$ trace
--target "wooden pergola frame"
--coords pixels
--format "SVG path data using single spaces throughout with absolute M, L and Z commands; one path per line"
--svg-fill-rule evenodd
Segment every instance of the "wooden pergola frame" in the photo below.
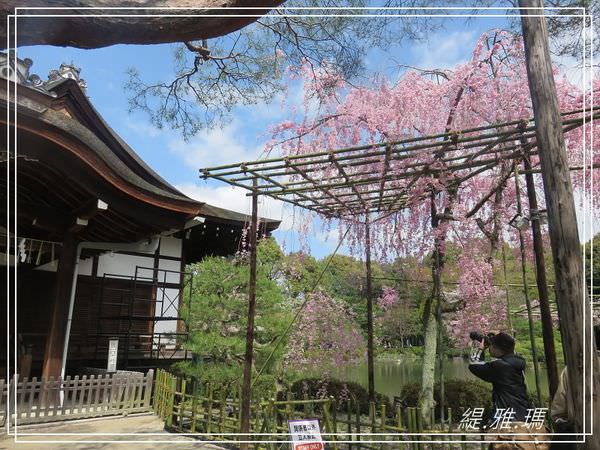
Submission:
M 326 217 L 353 220 L 367 213 L 388 215 L 408 206 L 407 191 L 421 176 L 471 170 L 453 182 L 457 185 L 478 174 L 491 169 L 502 161 L 521 159 L 526 148 L 531 156 L 537 154 L 533 119 L 509 122 L 433 135 L 347 148 L 245 162 L 201 169 L 200 176 L 204 179 L 212 178 L 249 191 L 248 195 L 263 195 L 313 211 Z M 598 119 L 600 108 L 585 111 L 580 110 L 563 113 L 563 131 L 567 132 L 580 126 L 583 122 Z M 424 159 L 403 166 L 401 162 L 415 157 Z M 377 164 L 380 170 L 360 170 L 363 166 Z M 398 181 L 411 180 L 399 187 Z M 397 173 L 399 165 L 403 173 Z
M 338 219 L 365 226 L 366 287 L 368 323 L 368 355 L 369 399 L 374 400 L 372 279 L 371 272 L 370 224 L 411 206 L 424 198 L 411 196 L 411 189 L 422 176 L 450 174 L 455 177 L 445 188 L 456 186 L 506 161 L 524 161 L 527 185 L 531 209 L 536 196 L 532 174 L 540 171 L 531 166 L 530 156 L 538 154 L 534 119 L 524 119 L 467 129 L 380 143 L 237 163 L 201 169 L 199 174 L 202 179 L 214 179 L 248 191 L 247 195 L 252 197 L 252 231 L 257 229 L 258 196 L 266 196 L 312 211 L 329 219 Z M 256 232 L 251 232 L 251 278 L 249 290 L 249 313 L 242 397 L 241 433 L 249 432 L 251 371 L 253 354 L 256 265 Z M 600 105 L 586 109 L 562 113 L 562 128 L 565 133 L 600 118 Z M 552 329 L 545 277 L 543 287 L 538 285 L 543 320 L 546 329 Z M 542 249 L 538 218 L 531 217 L 534 223 L 534 244 L 537 256 Z M 557 384 L 557 374 L 549 373 L 550 384 Z M 483 205 L 490 197 L 489 193 L 477 203 Z M 547 357 L 555 353 L 553 348 L 545 353 Z M 578 166 L 569 170 L 580 170 L 585 167 Z M 543 313 L 545 307 L 548 313 L 546 318 Z

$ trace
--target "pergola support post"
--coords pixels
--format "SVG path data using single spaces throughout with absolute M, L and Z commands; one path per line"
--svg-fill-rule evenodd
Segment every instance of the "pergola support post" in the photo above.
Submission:
M 368 370 L 368 387 L 369 401 L 374 403 L 375 399 L 374 374 L 374 349 L 373 326 L 373 303 L 372 280 L 371 249 L 370 222 L 368 214 L 366 214 L 365 227 L 365 246 L 366 268 L 366 286 L 367 308 L 367 319 L 368 337 L 367 348 Z
M 587 432 L 593 434 L 586 437 L 583 449 L 600 449 L 600 421 L 596 420 L 591 424 L 590 411 L 600 411 L 600 365 L 592 362 L 597 350 L 591 335 L 590 313 L 587 317 L 588 322 L 584 321 L 585 308 L 590 308 L 589 299 L 584 296 L 582 259 L 575 207 L 563 132 L 560 122 L 560 113 L 551 63 L 546 25 L 542 13 L 543 3 L 539 0 L 519 0 L 520 7 L 536 8 L 521 11 L 527 70 L 536 126 L 536 137 L 541 165 L 545 196 L 548 213 L 549 230 L 555 270 L 555 288 L 557 301 L 561 314 L 561 327 L 568 375 L 567 396 L 572 405 L 572 419 L 577 433 Z M 585 362 L 588 370 L 583 370 Z
M 527 312 L 529 336 L 531 348 L 536 386 L 537 398 L 540 405 L 542 405 L 540 374 L 539 365 L 537 355 L 537 350 L 535 341 L 531 302 L 529 296 L 529 287 L 526 270 L 526 258 L 523 231 L 519 228 L 517 228 L 519 239 L 519 244 L 520 254 L 524 296 Z M 515 187 L 517 206 L 517 213 L 522 216 L 521 190 L 520 192 L 518 169 L 516 165 L 514 171 Z
M 528 197 L 531 227 L 533 240 L 533 247 L 535 256 L 536 276 L 544 346 L 544 351 L 546 368 L 548 379 L 550 400 L 554 397 L 559 384 L 553 326 L 547 283 L 543 244 L 537 199 L 528 146 L 524 146 L 524 157 L 523 159 L 525 171 L 526 188 Z
M 511 311 L 511 306 L 510 301 L 508 280 L 507 276 L 506 257 L 505 245 L 502 242 L 502 255 L 503 267 L 504 283 L 506 300 L 507 322 L 510 332 L 513 337 L 515 336 L 515 330 L 512 322 Z
M 252 206 L 250 236 L 250 273 L 248 297 L 248 314 L 246 336 L 246 345 L 243 375 L 240 431 L 242 434 L 250 432 L 250 413 L 251 391 L 251 378 L 253 361 L 254 328 L 256 304 L 256 285 L 257 263 L 257 240 L 258 218 L 258 194 L 256 190 L 257 184 L 257 180 L 253 179 L 253 185 L 255 189 L 252 194 Z M 248 450 L 248 443 L 240 443 L 240 450 Z M 240 440 L 248 440 L 248 435 L 241 435 Z

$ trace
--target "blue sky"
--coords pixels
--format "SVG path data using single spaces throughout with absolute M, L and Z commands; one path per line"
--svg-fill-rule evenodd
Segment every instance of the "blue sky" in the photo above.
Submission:
M 141 112 L 128 112 L 128 94 L 124 89 L 128 68 L 135 67 L 142 73 L 144 81 L 169 80 L 173 73 L 172 55 L 173 45 L 130 46 L 121 45 L 95 50 L 83 50 L 43 46 L 18 48 L 18 58 L 31 58 L 34 63 L 30 70 L 45 79 L 49 70 L 56 68 L 62 63 L 72 63 L 81 68 L 81 77 L 88 82 L 88 94 L 93 104 L 105 119 L 152 168 L 168 181 L 191 197 L 223 207 L 245 212 L 249 210 L 250 202 L 243 194 L 219 182 L 199 180 L 198 168 L 258 158 L 268 137 L 267 131 L 269 126 L 289 117 L 290 111 L 281 107 L 282 99 L 278 96 L 269 104 L 236 107 L 224 126 L 201 132 L 187 143 L 176 131 L 166 129 L 158 130 L 151 124 L 147 115 Z M 393 75 L 401 64 L 427 68 L 445 68 L 468 59 L 475 42 L 482 32 L 497 27 L 508 26 L 501 18 L 474 18 L 469 21 L 450 19 L 439 20 L 445 29 L 429 35 L 426 41 L 409 42 L 386 51 L 372 51 L 366 56 L 365 64 L 369 71 Z M 271 201 L 261 204 L 261 215 L 283 220 L 281 230 L 275 233 L 280 243 L 286 242 L 286 250 L 298 250 L 297 234 L 293 230 L 296 226 L 293 209 Z M 311 253 L 320 258 L 330 253 L 337 245 L 337 232 L 318 232 L 309 239 Z M 287 101 L 300 101 L 302 93 L 291 91 Z

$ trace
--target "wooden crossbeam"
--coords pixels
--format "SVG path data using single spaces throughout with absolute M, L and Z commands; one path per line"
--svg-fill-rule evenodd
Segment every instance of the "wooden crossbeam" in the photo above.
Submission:
M 289 167 L 296 173 L 306 180 L 317 190 L 322 192 L 343 207 L 349 208 L 344 201 L 340 199 L 329 189 L 318 182 L 296 166 L 290 165 Z
M 518 159 L 522 156 L 518 140 L 524 132 L 531 139 L 531 154 L 537 154 L 534 138 L 536 129 L 531 118 L 426 136 L 299 155 L 291 155 L 206 169 L 201 172 L 204 178 L 214 178 L 232 185 L 332 217 L 343 217 L 350 220 L 359 214 L 378 212 L 388 215 L 410 205 L 411 190 L 423 176 L 439 176 L 441 172 L 455 174 L 449 186 L 460 185 L 471 178 L 494 168 L 499 163 Z M 563 113 L 562 127 L 566 133 L 582 125 L 585 119 L 589 122 L 600 118 L 600 105 L 589 109 Z M 262 185 L 254 188 L 249 185 L 254 178 L 264 181 Z M 292 173 L 295 178 L 287 180 Z
M 357 199 L 361 202 L 362 206 L 366 209 L 366 204 L 360 191 L 356 187 L 355 183 L 351 182 L 349 177 L 345 170 L 340 164 L 333 154 L 330 154 L 328 158 L 336 167 L 339 173 L 344 179 L 347 183 L 351 185 L 351 188 L 356 195 Z

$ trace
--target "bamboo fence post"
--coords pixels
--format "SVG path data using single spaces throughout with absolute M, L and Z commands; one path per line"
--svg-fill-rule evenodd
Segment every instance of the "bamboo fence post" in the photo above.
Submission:
M 184 377 L 181 382 L 181 395 L 179 407 L 178 422 L 178 427 L 181 433 L 183 431 L 183 422 L 185 417 L 186 397 L 186 393 L 187 383 Z
M 226 394 L 225 389 L 221 389 L 220 400 L 220 405 L 219 412 L 220 418 L 219 429 L 220 433 L 224 433 L 225 419 L 225 412 Z
M 211 433 L 212 431 L 212 420 L 213 398 L 213 387 L 212 383 L 208 383 L 208 387 L 207 412 L 207 433 Z
M 241 423 L 242 407 L 242 388 L 239 384 L 238 386 L 238 422 Z
M 161 370 L 157 374 L 155 390 L 155 394 L 153 400 L 153 405 L 155 409 L 155 413 L 162 418 L 162 401 L 163 391 L 162 382 L 163 374 Z
M 151 407 L 152 395 L 154 376 L 154 370 L 150 369 L 146 375 L 144 386 L 144 396 L 143 405 L 146 409 Z
M 360 450 L 361 446 L 360 444 L 361 438 L 361 434 L 360 436 L 361 430 L 360 409 L 360 404 L 357 399 L 356 403 L 355 422 L 356 423 L 357 441 L 359 442 L 356 447 Z
M 171 428 L 173 421 L 173 413 L 175 397 L 176 387 L 176 379 L 174 376 L 170 376 L 170 379 L 168 395 L 167 416 L 166 425 Z
M 269 409 L 271 413 L 272 426 L 271 427 L 270 432 L 273 433 L 269 438 L 270 441 L 277 437 L 278 431 L 277 412 L 277 408 L 275 404 L 276 399 L 272 397 L 269 402 Z M 270 443 L 272 450 L 276 450 L 275 445 L 276 444 Z
M 193 379 L 192 398 L 192 405 L 191 428 L 191 432 L 194 433 L 196 432 L 197 406 L 198 392 L 198 384 L 197 379 Z
M 324 416 L 327 427 L 330 434 L 330 441 L 332 442 L 333 448 L 334 450 L 338 450 L 335 434 L 330 433 L 335 433 L 331 419 L 330 415 L 331 399 L 330 397 L 326 402 L 323 403 L 323 408 Z
M 410 433 L 414 434 L 418 432 L 417 419 L 418 415 L 417 413 L 417 409 L 414 407 L 409 408 L 411 426 Z M 417 449 L 419 445 L 415 442 L 411 445 L 413 449 Z M 415 440 L 414 436 L 411 436 L 411 440 Z
M 369 417 L 371 429 L 371 433 L 375 433 L 376 431 L 375 404 L 372 400 L 369 403 Z
M 332 412 L 333 430 L 334 434 L 338 432 L 337 413 L 337 403 L 336 399 L 332 396 L 330 396 L 332 408 L 331 412 Z
M 161 381 L 161 393 L 159 407 L 159 413 L 160 417 L 164 420 L 166 420 L 166 414 L 167 406 L 166 408 L 167 392 L 167 374 L 165 373 L 164 372 Z
M 158 381 L 160 377 L 160 368 L 157 372 L 156 379 L 156 385 L 154 391 L 154 396 L 152 400 L 152 409 L 155 415 L 156 415 L 158 410 L 157 405 L 157 398 L 159 393 L 158 386 Z
M 161 418 L 166 422 L 167 416 L 167 412 L 168 388 L 168 384 L 169 380 L 167 375 L 165 372 L 164 377 L 162 383 L 162 391 L 160 406 L 159 405 L 160 414 Z
M 416 416 L 417 432 L 422 434 L 423 430 L 423 411 L 418 408 L 417 410 L 418 414 Z M 417 449 L 421 450 L 421 443 L 417 441 Z
M 347 423 L 348 441 L 353 441 L 354 437 L 352 433 L 352 408 L 351 399 L 348 399 L 347 402 L 347 411 L 346 409 L 347 419 L 346 417 Z M 353 447 L 351 442 L 348 445 L 348 450 L 352 450 Z

